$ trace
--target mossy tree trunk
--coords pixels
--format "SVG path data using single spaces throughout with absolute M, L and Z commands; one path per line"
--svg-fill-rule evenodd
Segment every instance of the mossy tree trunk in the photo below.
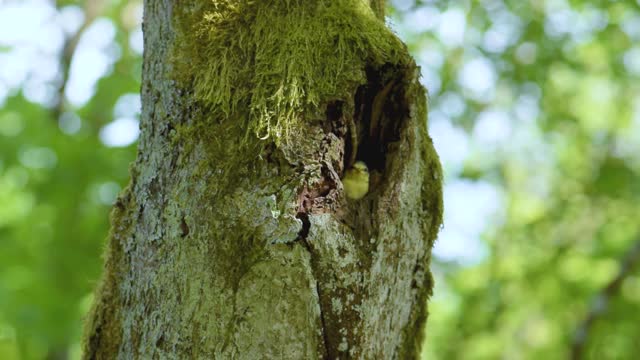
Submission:
M 269 359 L 408 359 L 418 354 L 426 318 L 426 303 L 433 286 L 429 265 L 431 248 L 442 220 L 441 168 L 426 129 L 426 96 L 418 81 L 419 72 L 402 43 L 384 26 L 380 0 L 368 4 L 360 0 L 190 0 L 147 0 L 144 21 L 145 45 L 142 94 L 143 109 L 138 157 L 132 168 L 132 182 L 115 203 L 103 277 L 87 322 L 83 355 L 89 359 Z M 357 201 L 346 199 L 340 178 L 355 159 L 367 163 L 371 173 L 369 194 Z

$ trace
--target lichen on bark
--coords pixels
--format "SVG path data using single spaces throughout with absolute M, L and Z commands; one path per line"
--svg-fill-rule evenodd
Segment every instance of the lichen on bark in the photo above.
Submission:
M 380 19 L 380 9 L 373 11 L 366 0 L 195 0 L 191 1 L 163 0 L 145 3 L 145 56 L 144 60 L 142 134 L 131 183 L 113 216 L 104 278 L 89 319 L 85 341 L 85 358 L 291 358 L 408 358 L 417 355 L 426 313 L 426 302 L 433 284 L 429 269 L 430 250 L 442 220 L 441 168 L 426 129 L 426 100 L 417 68 L 404 46 Z M 371 192 L 356 203 L 345 200 L 340 179 L 351 151 L 371 167 Z M 378 128 L 365 134 L 355 150 L 349 148 L 348 122 Z

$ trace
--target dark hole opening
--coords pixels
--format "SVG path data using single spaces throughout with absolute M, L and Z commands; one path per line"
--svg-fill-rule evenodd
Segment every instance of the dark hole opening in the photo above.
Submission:
M 345 167 L 351 167 L 355 161 L 364 161 L 369 168 L 370 172 L 374 171 L 384 175 L 387 156 L 390 150 L 389 145 L 400 140 L 400 126 L 408 114 L 408 110 L 405 98 L 404 77 L 405 73 L 402 68 L 391 64 L 387 64 L 379 68 L 370 67 L 366 69 L 368 83 L 357 88 L 354 101 L 355 105 L 354 119 L 358 130 L 358 148 L 354 160 L 353 153 L 353 142 L 349 133 L 345 146 Z

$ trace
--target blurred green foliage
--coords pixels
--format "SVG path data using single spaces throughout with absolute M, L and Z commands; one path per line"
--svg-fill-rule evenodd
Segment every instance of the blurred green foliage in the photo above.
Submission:
M 456 136 L 445 138 L 431 131 L 443 159 L 449 185 L 457 181 L 492 186 L 500 196 L 493 200 L 499 211 L 484 220 L 479 240 L 486 251 L 473 261 L 435 256 L 434 263 L 438 284 L 431 305 L 424 359 L 536 359 L 543 358 L 634 359 L 640 351 L 640 274 L 635 265 L 640 259 L 640 102 L 640 6 L 637 0 L 606 1 L 556 0 L 417 1 L 392 0 L 388 18 L 423 67 L 425 85 L 430 89 L 431 125 L 444 123 Z M 112 23 L 116 30 L 113 47 L 119 51 L 111 67 L 100 78 L 89 101 L 76 107 L 64 102 L 60 118 L 56 101 L 33 101 L 20 83 L 9 91 L 0 110 L 0 359 L 77 358 L 82 315 L 87 308 L 102 265 L 101 248 L 108 231 L 108 212 L 117 192 L 128 180 L 127 168 L 134 155 L 134 146 L 108 147 L 99 135 L 115 118 L 114 108 L 123 97 L 139 91 L 141 56 L 130 44 L 140 25 L 135 14 L 140 8 L 140 1 L 58 1 L 56 12 L 99 3 L 99 20 Z M 16 44 L 0 44 L 0 56 L 11 54 Z M 69 129 L 69 118 L 81 121 L 78 129 Z M 462 152 L 463 157 L 446 156 L 452 149 Z M 447 213 L 461 208 L 448 204 Z M 464 226 L 445 222 L 445 227 Z M 50 84 L 60 86 L 60 78 Z
M 118 49 L 119 55 L 112 67 L 95 85 L 95 92 L 89 101 L 76 108 L 65 101 L 61 106 L 55 94 L 41 102 L 29 100 L 22 85 L 11 89 L 5 98 L 0 98 L 0 246 L 0 359 L 50 359 L 78 358 L 83 314 L 88 310 L 92 290 L 98 280 L 102 265 L 101 251 L 108 232 L 108 213 L 116 195 L 128 180 L 128 167 L 135 153 L 135 146 L 108 147 L 99 139 L 102 127 L 114 120 L 114 106 L 123 95 L 139 92 L 141 56 L 129 50 L 129 29 L 121 22 L 133 8 L 127 1 L 113 1 L 103 8 L 102 20 L 112 22 L 116 29 L 114 48 Z M 69 6 L 83 6 L 83 2 L 69 1 L 59 5 L 60 12 Z M 22 44 L 11 44 L 6 52 L 23 50 Z M 61 84 L 59 79 L 41 85 L 59 88 Z M 24 6 L 19 1 L 6 6 Z M 59 106 L 63 113 L 58 117 L 56 112 Z M 36 1 L 32 6 L 43 6 Z M 45 52 L 42 57 L 51 55 Z
M 426 58 L 426 85 L 435 78 L 436 91 L 431 93 L 431 114 L 442 112 L 455 128 L 467 133 L 471 149 L 459 168 L 449 166 L 448 182 L 461 179 L 492 184 L 504 195 L 497 218 L 481 235 L 488 253 L 477 262 L 436 260 L 435 268 L 439 281 L 430 311 L 424 359 L 551 359 L 574 358 L 605 359 L 636 359 L 640 351 L 640 275 L 638 271 L 640 230 L 640 1 L 529 0 L 449 1 L 418 2 L 398 0 L 392 17 L 414 53 L 443 55 L 441 64 Z M 453 14 L 462 14 L 466 23 L 462 42 L 447 44 L 447 32 L 438 21 L 426 31 L 412 31 L 409 21 L 422 12 L 450 20 Z M 460 75 L 473 60 L 488 65 L 477 69 L 491 69 L 491 85 L 480 90 Z M 482 112 L 507 113 L 508 123 L 490 127 L 481 125 Z M 463 111 L 452 112 L 450 97 L 463 99 Z M 492 130 L 496 141 L 490 144 L 484 141 Z M 494 135 L 506 131 L 504 139 Z

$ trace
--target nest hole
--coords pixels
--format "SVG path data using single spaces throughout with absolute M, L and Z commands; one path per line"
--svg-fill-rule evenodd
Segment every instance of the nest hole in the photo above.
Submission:
M 353 117 L 357 134 L 351 134 L 352 129 L 348 128 L 345 138 L 344 169 L 349 169 L 357 160 L 366 163 L 372 176 L 370 187 L 372 192 L 383 179 L 388 158 L 393 152 L 393 144 L 400 140 L 400 133 L 403 122 L 408 118 L 409 112 L 406 96 L 406 70 L 396 65 L 387 64 L 378 68 L 370 67 L 366 68 L 367 83 L 358 87 L 354 99 L 354 112 Z

